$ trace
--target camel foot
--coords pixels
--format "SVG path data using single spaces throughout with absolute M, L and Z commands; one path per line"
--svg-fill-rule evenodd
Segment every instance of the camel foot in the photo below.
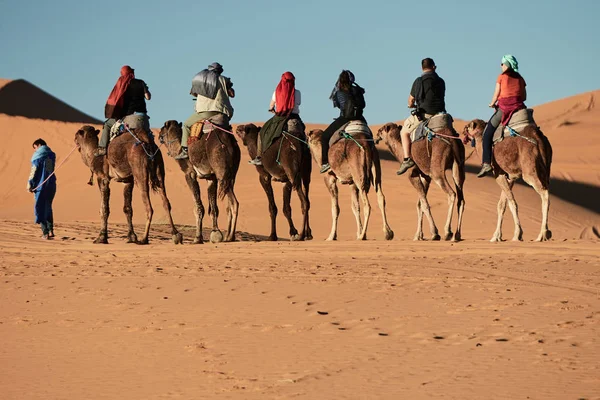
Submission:
M 447 241 L 451 240 L 453 236 L 453 234 L 450 230 L 450 232 L 445 233 L 444 240 Z
M 218 230 L 215 230 L 211 231 L 210 236 L 210 242 L 213 243 L 218 243 L 223 241 L 223 235 L 221 231 L 217 229 Z
M 108 244 L 107 235 L 103 234 L 101 234 L 92 242 L 95 244 Z
M 454 235 L 453 239 L 451 240 L 454 242 L 458 242 L 462 241 L 461 233 L 460 232 L 456 232 Z
M 503 240 L 501 235 L 495 235 L 491 238 L 490 242 L 494 243 L 495 242 L 501 242 L 505 240 Z
M 302 239 L 300 235 L 296 233 L 296 234 L 291 235 L 290 237 L 290 241 L 298 241 L 302 240 Z
M 145 238 L 141 240 L 136 242 L 136 244 L 141 245 L 145 245 L 149 244 L 149 241 L 147 236 L 146 238 Z
M 362 241 L 368 240 L 367 239 L 367 235 L 365 234 L 361 236 L 359 236 L 358 235 L 357 240 Z
M 132 232 L 133 233 L 129 233 L 127 237 L 127 242 L 125 243 L 137 243 L 138 239 L 136 234 Z
M 325 240 L 328 241 L 336 241 L 337 239 L 337 235 L 331 235 Z
M 278 239 L 277 235 L 275 234 L 271 234 L 268 238 L 267 240 L 270 241 L 277 241 Z
M 413 241 L 423 241 L 424 239 L 424 237 L 422 233 L 418 233 L 414 235 Z
M 435 234 L 431 237 L 432 242 L 433 241 L 439 241 L 441 240 L 441 236 L 437 233 Z
M 177 233 L 172 235 L 172 239 L 174 244 L 183 244 L 183 236 L 181 233 L 177 232 Z
M 390 229 L 391 230 L 386 230 L 385 235 L 385 240 L 392 240 L 394 237 L 394 232 Z
M 307 231 L 309 232 L 305 235 L 305 239 L 303 240 L 313 240 L 312 232 L 311 231 Z
M 546 241 L 550 240 L 552 237 L 552 233 L 550 230 L 546 230 L 546 231 L 541 232 L 537 239 L 535 240 L 539 242 Z
M 196 237 L 192 242 L 192 244 L 203 244 L 204 242 L 202 237 Z

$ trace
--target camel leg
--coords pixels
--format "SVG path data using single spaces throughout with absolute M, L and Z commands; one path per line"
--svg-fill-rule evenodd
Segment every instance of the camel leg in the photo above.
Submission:
M 223 236 L 221 232 L 218 227 L 218 220 L 219 212 L 217 200 L 218 181 L 214 180 L 209 180 L 207 189 L 209 205 L 208 209 L 208 213 L 212 218 L 212 228 L 210 238 L 211 243 L 217 243 L 223 241 Z
M 458 241 L 462 240 L 462 222 L 465 205 L 464 193 L 463 188 L 464 187 L 465 175 L 464 164 L 460 164 L 455 162 L 453 166 L 453 179 L 455 183 L 455 187 L 457 196 L 457 217 L 458 221 L 456 230 L 454 236 L 454 241 Z
M 497 205 L 497 217 L 498 217 L 496 230 L 490 242 L 499 242 L 503 241 L 502 236 L 502 224 L 504 215 L 506 208 L 507 202 L 507 198 L 503 190 L 501 193 L 500 198 Z
M 535 176 L 528 175 L 523 174 L 524 181 L 534 188 L 535 191 L 540 195 L 542 204 L 542 221 L 540 234 L 538 236 L 535 241 L 546 241 L 552 238 L 552 232 L 548 228 L 549 197 L 549 193 L 548 189 L 543 187 L 542 182 Z
M 419 197 L 417 206 L 418 216 L 418 222 L 417 231 L 413 240 L 423 240 L 422 225 L 422 214 L 425 214 L 429 222 L 431 235 L 431 240 L 440 240 L 440 237 L 432 215 L 431 213 L 430 206 L 427 200 L 427 192 L 429 187 L 430 179 L 427 177 L 421 177 L 419 172 L 415 167 L 411 172 L 409 179 L 410 182 L 416 190 Z
M 444 234 L 445 232 L 444 240 L 450 240 L 453 236 L 451 228 L 452 217 L 455 201 L 456 203 L 456 194 L 451 188 L 444 171 L 443 172 L 443 168 L 440 174 L 435 174 L 432 178 L 447 196 L 448 206 L 448 210 L 446 222 L 444 228 Z
M 239 211 L 239 202 L 234 192 L 233 187 L 227 194 L 229 203 L 228 206 L 228 213 L 229 219 L 228 224 L 228 228 L 226 236 L 225 241 L 230 242 L 235 241 L 235 233 L 237 224 L 237 220 Z
M 340 210 L 339 206 L 338 195 L 338 189 L 336 183 L 337 179 L 334 175 L 327 174 L 324 178 L 325 183 L 330 193 L 331 197 L 332 224 L 332 229 L 329 236 L 326 240 L 330 241 L 337 240 L 337 227 Z
M 108 219 L 110 212 L 110 208 L 109 204 L 110 194 L 109 180 L 107 179 L 98 178 L 97 180 L 101 198 L 101 206 L 100 210 L 101 220 L 101 230 L 98 237 L 94 241 L 95 244 L 108 244 L 108 232 L 107 227 L 108 223 Z
M 177 229 L 174 223 L 171 212 L 172 208 L 166 192 L 166 187 L 164 179 L 164 175 L 158 174 L 158 179 L 160 184 L 159 191 L 161 198 L 164 210 L 168 217 L 171 230 L 172 240 L 174 244 L 183 244 L 183 236 Z
M 383 225 L 383 230 L 386 240 L 392 240 L 394 236 L 394 233 L 391 229 L 388 223 L 386 213 L 386 205 L 385 196 L 383 192 L 382 187 L 381 170 L 379 157 L 376 149 L 373 153 L 373 157 L 372 172 L 374 179 L 374 185 L 377 195 L 378 205 L 382 215 Z
M 363 227 L 361 218 L 360 217 L 360 210 L 359 191 L 357 186 L 354 183 L 351 187 L 351 208 L 356 220 L 357 228 L 357 235 L 356 233 L 357 240 L 360 239 Z
M 271 180 L 271 176 L 267 175 L 260 175 L 259 178 L 261 184 L 267 196 L 269 205 L 269 212 L 271 220 L 271 232 L 268 240 L 273 241 L 277 241 L 278 237 L 276 231 L 276 217 L 278 212 L 274 197 Z
M 133 181 L 129 183 L 125 183 L 124 190 L 124 206 L 123 211 L 127 217 L 128 231 L 127 239 L 127 243 L 137 243 L 137 237 L 134 231 L 132 219 L 133 215 L 132 200 L 132 196 L 134 185 Z
M 363 190 L 359 190 L 359 192 L 363 205 L 364 222 L 363 223 L 363 230 L 358 240 L 366 240 L 367 238 L 367 234 L 366 236 L 371 211 L 371 207 L 367 192 Z
M 149 178 L 148 174 L 145 175 L 138 183 L 142 196 L 142 200 L 144 204 L 146 212 L 147 219 L 145 228 L 144 233 L 142 239 L 137 244 L 148 244 L 149 238 L 149 234 L 151 223 L 153 216 L 153 209 L 151 203 L 150 197 Z
M 186 182 L 188 186 L 192 192 L 194 198 L 195 206 L 193 211 L 196 218 L 196 230 L 195 237 L 192 244 L 203 244 L 202 229 L 202 224 L 205 211 L 203 204 L 202 204 L 200 187 L 195 174 L 185 174 Z
M 300 201 L 303 218 L 303 222 L 302 229 L 300 235 L 300 240 L 310 240 L 308 236 L 310 235 L 312 239 L 311 233 L 308 219 L 309 215 L 308 213 L 310 208 L 310 203 L 303 187 L 300 185 L 296 188 L 296 192 Z
M 297 230 L 294 225 L 292 217 L 291 200 L 292 188 L 292 184 L 289 182 L 285 182 L 283 188 L 283 213 L 287 220 L 289 225 L 289 232 L 291 241 L 297 241 L 300 237 Z
M 518 207 L 512 191 L 513 181 L 509 179 L 504 175 L 499 175 L 496 179 L 497 183 L 502 189 L 505 195 L 508 202 L 509 207 L 513 216 L 514 223 L 515 225 L 515 229 L 512 241 L 522 241 L 522 236 L 523 232 L 518 215 Z

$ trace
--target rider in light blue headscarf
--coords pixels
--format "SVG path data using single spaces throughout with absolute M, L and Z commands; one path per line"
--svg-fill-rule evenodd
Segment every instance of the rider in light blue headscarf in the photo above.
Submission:
M 513 71 L 518 72 L 518 62 L 514 56 L 509 54 L 502 56 L 502 61 L 500 62 L 513 70 Z

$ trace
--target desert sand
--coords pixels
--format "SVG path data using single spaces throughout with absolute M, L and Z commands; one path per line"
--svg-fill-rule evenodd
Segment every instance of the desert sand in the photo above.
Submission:
M 99 196 L 97 188 L 86 185 L 90 175 L 76 151 L 58 172 L 58 191 L 54 204 L 57 239 L 41 242 L 39 227 L 33 224 L 33 197 L 25 190 L 32 142 L 42 136 L 62 161 L 72 148 L 74 135 L 82 123 L 72 121 L 84 114 L 56 105 L 51 94 L 46 100 L 60 115 L 42 119 L 0 109 L 0 131 L 5 143 L 0 148 L 0 338 L 0 399 L 202 399 L 217 398 L 250 399 L 406 399 L 600 399 L 600 141 L 600 108 L 595 105 L 599 90 L 534 107 L 536 120 L 553 145 L 550 224 L 554 239 L 545 243 L 530 242 L 539 232 L 541 209 L 539 196 L 528 186 L 515 187 L 525 242 L 488 243 L 494 230 L 500 189 L 492 178 L 477 179 L 478 155 L 470 157 L 465 191 L 466 203 L 462 242 L 412 242 L 416 226 L 416 194 L 406 178 L 394 175 L 399 164 L 382 146 L 380 150 L 389 222 L 396 235 L 393 241 L 385 241 L 374 193 L 369 193 L 373 209 L 367 242 L 354 241 L 355 225 L 348 187 L 340 187 L 339 241 L 325 243 L 331 224 L 330 199 L 315 165 L 310 192 L 313 242 L 288 242 L 287 225 L 281 213 L 278 222 L 279 242 L 264 242 L 270 227 L 266 198 L 244 148 L 235 190 L 240 203 L 237 243 L 190 245 L 194 222 L 192 197 L 174 160 L 166 158 L 166 183 L 176 225 L 180 226 L 187 242 L 181 246 L 171 244 L 158 196 L 152 196 L 155 212 L 149 246 L 126 245 L 121 184 L 112 183 L 109 245 L 91 244 L 99 229 Z M 439 188 L 432 186 L 429 199 L 438 226 L 444 222 L 447 201 Z M 134 219 L 138 233 L 144 220 L 139 194 L 134 190 Z M 506 212 L 503 236 L 512 238 L 512 217 Z M 299 203 L 294 195 L 293 210 L 296 222 L 300 221 Z M 278 204 L 281 210 L 281 187 L 275 183 Z M 0 95 L 11 83 L 0 79 Z M 224 211 L 219 222 L 224 228 Z

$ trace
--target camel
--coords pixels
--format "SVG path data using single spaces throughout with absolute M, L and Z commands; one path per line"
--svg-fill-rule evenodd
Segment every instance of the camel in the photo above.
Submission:
M 371 208 L 368 194 L 371 184 L 375 187 L 379 206 L 383 219 L 383 230 L 386 240 L 393 240 L 394 234 L 387 221 L 385 206 L 385 198 L 382 188 L 382 175 L 378 151 L 369 142 L 371 138 L 364 134 L 358 133 L 351 139 L 341 139 L 330 147 L 328 151 L 328 158 L 331 169 L 324 177 L 325 184 L 331 194 L 332 218 L 332 228 L 327 240 L 337 240 L 337 227 L 340 210 L 339 206 L 337 180 L 342 184 L 348 184 L 351 188 L 352 210 L 356 219 L 357 227 L 356 240 L 366 240 Z M 309 147 L 317 165 L 322 165 L 321 139 L 323 134 L 323 130 L 318 129 L 308 132 Z M 361 222 L 359 197 L 363 204 L 363 219 Z
M 194 212 L 196 219 L 196 230 L 194 244 L 203 244 L 202 223 L 205 211 L 201 198 L 201 194 L 198 179 L 204 179 L 208 181 L 208 186 L 207 190 L 209 203 L 208 214 L 212 216 L 212 229 L 209 240 L 213 243 L 224 241 L 229 242 L 235 241 L 235 233 L 239 209 L 239 203 L 234 192 L 235 181 L 240 161 L 240 149 L 233 135 L 224 131 L 215 125 L 207 123 L 203 134 L 197 139 L 190 138 L 188 152 L 189 158 L 176 161 L 185 175 L 186 182 L 194 197 L 195 205 Z M 162 127 L 159 136 L 160 142 L 165 145 L 170 156 L 178 155 L 181 150 L 182 124 L 174 120 L 169 120 Z M 217 201 L 217 196 L 220 201 L 227 197 L 228 201 L 227 209 L 228 219 L 227 231 L 224 238 L 218 226 L 218 219 L 219 211 Z
M 551 239 L 553 233 L 548 229 L 549 191 L 550 171 L 552 159 L 552 148 L 547 138 L 537 126 L 529 125 L 519 134 L 523 137 L 506 137 L 500 142 L 495 144 L 493 148 L 493 157 L 492 164 L 496 181 L 502 190 L 497 207 L 498 218 L 496 230 L 492 237 L 491 242 L 497 242 L 502 241 L 502 220 L 508 203 L 512 214 L 515 226 L 513 241 L 522 241 L 523 232 L 518 215 L 518 208 L 512 190 L 515 181 L 520 177 L 540 195 L 542 204 L 542 219 L 541 230 L 536 241 L 545 241 Z M 475 140 L 477 153 L 482 154 L 482 134 L 486 124 L 483 120 L 475 119 L 465 126 L 463 133 L 468 139 Z
M 424 213 L 429 223 L 432 241 L 441 239 L 434 221 L 427 198 L 429 187 L 432 179 L 448 197 L 448 210 L 446 222 L 444 228 L 444 240 L 460 241 L 463 215 L 465 204 L 463 189 L 465 178 L 465 170 L 464 166 L 465 156 L 464 146 L 456 139 L 434 136 L 430 142 L 427 138 L 414 142 L 411 146 L 411 155 L 416 165 L 410 172 L 409 181 L 417 191 L 419 197 L 417 201 L 417 230 L 413 240 L 419 241 L 424 239 L 422 226 Z M 388 147 L 391 152 L 400 162 L 403 158 L 402 146 L 400 132 L 402 127 L 393 123 L 387 123 L 377 131 L 377 141 L 382 140 Z M 457 206 L 458 220 L 456 231 L 453 236 L 451 228 L 453 209 L 455 202 Z M 443 128 L 436 132 L 442 135 L 459 138 L 452 128 Z M 452 188 L 446 177 L 447 169 L 451 169 L 456 192 Z
M 110 142 L 106 156 L 97 157 L 93 154 L 97 147 L 99 130 L 89 125 L 85 125 L 75 133 L 75 141 L 84 163 L 97 178 L 97 182 L 101 195 L 101 229 L 98 237 L 93 242 L 97 244 L 108 244 L 108 227 L 110 188 L 109 184 L 112 179 L 124 183 L 124 212 L 127 218 L 128 228 L 128 243 L 147 244 L 153 213 L 149 192 L 150 188 L 160 193 L 165 211 L 168 215 L 171 228 L 172 239 L 175 244 L 183 243 L 183 235 L 179 233 L 174 225 L 171 213 L 171 206 L 166 193 L 164 162 L 161 153 L 143 129 L 130 129 L 131 133 L 126 132 L 115 138 Z M 134 185 L 138 186 L 142 193 L 142 198 L 146 211 L 146 225 L 142 239 L 138 240 L 133 228 L 132 217 L 133 217 L 132 196 Z
M 273 194 L 272 181 L 283 182 L 283 212 L 289 224 L 290 240 L 312 240 L 312 233 L 309 223 L 309 211 L 310 207 L 309 194 L 312 167 L 309 150 L 304 143 L 306 138 L 303 132 L 285 133 L 277 138 L 262 155 L 262 165 L 257 165 L 256 169 L 259 174 L 259 180 L 267 196 L 269 205 L 269 212 L 271 220 L 271 232 L 268 239 L 274 241 L 278 240 L 276 225 L 277 208 Z M 248 150 L 250 158 L 255 158 L 257 154 L 257 140 L 260 128 L 253 124 L 237 126 L 236 133 L 241 139 Z M 303 218 L 302 227 L 299 235 L 292 218 L 291 199 L 292 190 L 295 190 L 300 200 Z

